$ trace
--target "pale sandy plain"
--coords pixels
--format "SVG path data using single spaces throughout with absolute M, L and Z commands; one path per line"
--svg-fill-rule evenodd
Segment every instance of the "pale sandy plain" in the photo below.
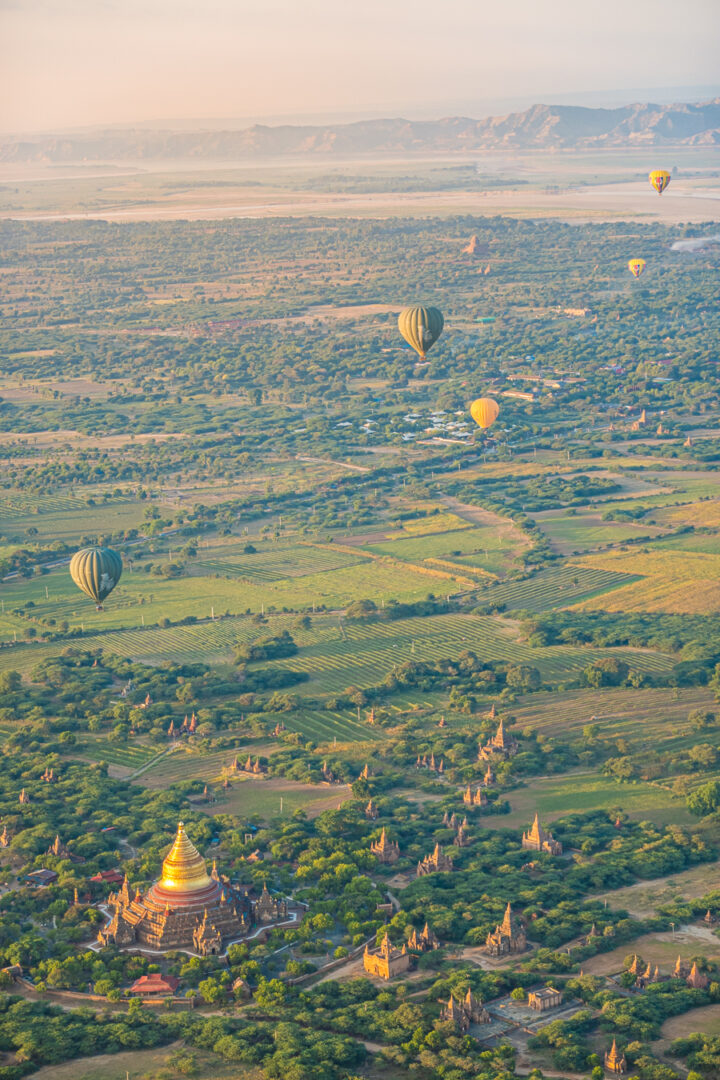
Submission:
M 501 214 L 518 218 L 545 217 L 577 222 L 612 220 L 661 220 L 668 224 L 720 221 L 720 182 L 707 179 L 700 183 L 678 181 L 675 187 L 660 197 L 642 181 L 571 188 L 555 192 L 546 190 L 521 190 L 355 193 L 350 194 L 283 191 L 270 192 L 241 187 L 222 190 L 203 188 L 154 197 L 146 202 L 135 198 L 124 203 L 121 191 L 114 205 L 92 210 L 69 209 L 57 212 L 10 210 L 0 211 L 0 217 L 24 221 L 57 221 L 102 220 L 118 222 L 294 217 L 390 218 L 397 216 L 494 215 Z

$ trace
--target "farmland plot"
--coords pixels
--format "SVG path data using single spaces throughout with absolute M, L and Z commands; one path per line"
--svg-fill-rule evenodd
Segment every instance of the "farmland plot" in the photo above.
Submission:
M 193 564 L 193 573 L 201 575 L 214 574 L 230 577 L 237 577 L 253 582 L 275 582 L 283 579 L 301 577 L 311 574 L 335 570 L 363 562 L 361 554 L 355 557 L 344 551 L 335 551 L 303 545 L 265 549 L 249 555 L 223 556 L 220 552 L 216 557 L 203 559 Z
M 603 521 L 599 513 L 586 514 L 564 515 L 551 511 L 545 516 L 541 513 L 535 515 L 536 524 L 547 536 L 554 550 L 565 555 L 596 548 L 603 545 L 643 536 L 653 537 L 661 534 L 663 530 L 647 524 L 643 521 L 617 523 L 610 521 Z
M 559 694 L 536 695 L 522 699 L 512 706 L 512 714 L 520 729 L 529 728 L 546 736 L 578 738 L 583 727 L 592 723 L 602 741 L 623 739 L 633 754 L 646 754 L 649 767 L 657 752 L 680 755 L 701 741 L 720 748 L 720 731 L 715 727 L 704 730 L 700 736 L 692 727 L 687 718 L 692 711 L 714 712 L 716 705 L 712 692 L 705 687 L 637 689 L 625 687 L 597 690 L 572 690 Z M 710 778 L 709 772 L 697 772 L 687 776 L 675 775 L 669 783 L 682 780 L 683 790 L 689 790 Z
M 720 555 L 697 552 L 654 549 L 650 550 L 587 556 L 582 560 L 583 565 L 602 568 L 609 571 L 643 575 L 643 580 L 620 587 L 607 597 L 597 597 L 576 605 L 585 610 L 628 611 L 651 611 L 684 614 L 711 614 L 720 611 Z
M 456 531 L 400 539 L 368 545 L 368 550 L 381 554 L 388 554 L 400 559 L 420 562 L 430 559 L 450 559 L 461 564 L 458 569 L 477 567 L 499 573 L 505 570 L 513 560 L 515 550 L 507 537 L 490 527 L 471 527 L 469 523 L 462 523 L 465 527 Z
M 613 589 L 640 580 L 638 576 L 579 565 L 567 564 L 561 567 L 545 570 L 524 581 L 502 583 L 492 587 L 481 596 L 489 602 L 495 604 L 504 604 L 508 610 L 522 610 L 536 613 L 563 608 L 582 600 L 603 595 Z
M 608 650 L 559 646 L 533 648 L 517 641 L 513 627 L 501 619 L 463 615 L 440 615 L 424 618 L 414 618 L 390 622 L 345 623 L 345 636 L 303 647 L 297 655 L 278 662 L 277 666 L 306 672 L 311 679 L 299 689 L 308 693 L 331 693 L 341 691 L 350 686 L 366 687 L 376 685 L 396 666 L 407 661 L 433 661 L 455 657 L 469 649 L 485 660 L 504 660 L 538 667 L 546 677 L 566 677 L 578 673 L 600 656 L 615 655 L 625 657 L 631 666 L 640 670 L 663 671 L 672 666 L 673 660 L 663 654 L 647 650 L 618 649 Z
M 221 579 L 214 576 L 167 579 L 130 571 L 125 572 L 119 585 L 106 602 L 102 613 L 74 587 L 65 567 L 38 578 L 8 583 L 3 587 L 6 611 L 32 603 L 32 614 L 41 619 L 67 620 L 73 627 L 83 624 L 86 631 L 99 632 L 156 623 L 164 617 L 176 623 L 188 616 L 207 619 L 214 609 L 215 615 L 267 611 L 271 609 L 308 610 L 314 607 L 343 608 L 356 599 L 369 598 L 380 604 L 391 599 L 413 601 L 425 598 L 429 590 L 449 594 L 461 591 L 463 585 L 445 573 L 439 576 L 424 569 L 391 561 L 350 556 L 344 561 L 342 552 L 332 552 L 332 558 L 342 565 L 335 569 L 311 571 L 301 577 L 286 577 L 276 581 L 250 581 Z M 312 548 L 312 558 L 326 556 Z

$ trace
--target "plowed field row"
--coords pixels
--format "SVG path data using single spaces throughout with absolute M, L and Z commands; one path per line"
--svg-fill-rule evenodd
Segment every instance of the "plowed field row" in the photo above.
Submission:
M 432 661 L 456 657 L 465 650 L 473 651 L 484 660 L 502 660 L 535 666 L 547 677 L 560 677 L 576 674 L 601 656 L 618 655 L 626 659 L 630 666 L 642 671 L 663 671 L 672 666 L 672 659 L 655 651 L 626 649 L 604 650 L 561 646 L 534 648 L 515 641 L 506 624 L 491 618 L 455 615 L 426 617 L 388 623 L 346 624 L 345 637 L 308 646 L 295 656 L 278 662 L 278 666 L 309 673 L 309 691 L 337 692 L 353 685 L 361 687 L 376 685 L 396 666 L 407 661 Z
M 612 590 L 639 580 L 640 576 L 571 564 L 560 568 L 542 571 L 526 581 L 512 582 L 495 586 L 485 595 L 489 601 L 506 605 L 507 609 L 539 612 L 566 607 L 584 600 L 603 595 Z

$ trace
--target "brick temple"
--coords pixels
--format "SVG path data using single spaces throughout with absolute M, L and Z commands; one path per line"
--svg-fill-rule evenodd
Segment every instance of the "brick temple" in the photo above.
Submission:
M 265 887 L 257 903 L 253 904 L 245 893 L 234 888 L 227 879 L 221 879 L 214 865 L 210 875 L 202 857 L 190 840 L 180 821 L 172 848 L 164 860 L 161 878 L 143 895 L 139 889 L 132 895 L 126 878 L 118 893 L 111 894 L 108 903 L 113 914 L 109 922 L 98 934 L 100 944 L 124 947 L 141 944 L 157 950 L 181 948 L 191 949 L 202 955 L 219 954 L 228 944 L 245 936 L 253 922 L 270 923 L 287 918 L 287 907 L 284 901 L 272 898 Z

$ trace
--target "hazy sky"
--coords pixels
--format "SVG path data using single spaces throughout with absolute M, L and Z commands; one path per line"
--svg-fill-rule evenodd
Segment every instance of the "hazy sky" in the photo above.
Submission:
M 341 113 L 371 115 L 406 112 L 436 116 L 455 104 L 528 97 L 532 100 L 574 92 L 710 85 L 720 82 L 720 0 L 387 0 L 0 0 L 0 126 L 4 131 L 173 118 L 292 116 Z

